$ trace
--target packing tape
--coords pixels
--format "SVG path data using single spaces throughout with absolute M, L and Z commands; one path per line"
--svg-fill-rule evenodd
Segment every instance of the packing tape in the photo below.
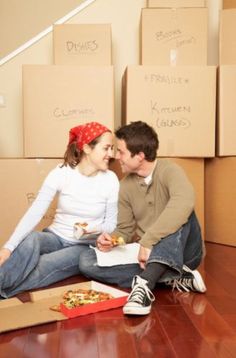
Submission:
M 177 50 L 175 49 L 171 49 L 170 52 L 170 65 L 172 66 L 176 66 L 177 62 Z

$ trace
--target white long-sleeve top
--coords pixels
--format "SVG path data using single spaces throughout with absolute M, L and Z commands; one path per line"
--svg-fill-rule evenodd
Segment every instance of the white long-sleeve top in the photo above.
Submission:
M 60 237 L 73 243 L 77 241 L 74 235 L 74 225 L 76 222 L 88 224 L 88 230 L 112 232 L 116 226 L 117 218 L 117 205 L 119 186 L 119 182 L 115 173 L 109 170 L 103 172 L 101 171 L 94 176 L 89 177 L 81 174 L 77 168 L 73 169 L 69 166 L 63 166 L 59 165 L 49 173 L 44 182 L 35 200 L 18 224 L 14 232 L 3 247 L 13 251 L 19 244 L 35 227 L 40 221 L 45 214 L 49 206 L 57 193 L 58 195 L 58 203 L 54 219 L 49 229 Z

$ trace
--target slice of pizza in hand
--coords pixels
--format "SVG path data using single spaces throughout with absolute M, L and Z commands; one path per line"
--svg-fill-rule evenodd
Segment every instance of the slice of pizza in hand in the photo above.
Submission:
M 112 241 L 113 246 L 116 246 L 125 245 L 125 241 L 123 237 L 119 236 L 117 236 L 113 234 L 112 236 L 111 234 L 112 240 Z
M 75 223 L 74 226 L 74 236 L 77 240 L 78 239 L 82 236 L 87 232 L 86 229 L 88 225 L 87 223 Z

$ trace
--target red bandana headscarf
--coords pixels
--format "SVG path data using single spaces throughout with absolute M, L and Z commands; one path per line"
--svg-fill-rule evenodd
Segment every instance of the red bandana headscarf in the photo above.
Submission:
M 90 122 L 83 125 L 80 125 L 71 129 L 69 132 L 69 144 L 70 144 L 75 141 L 77 145 L 78 149 L 82 150 L 84 145 L 89 143 L 101 135 L 106 132 L 111 132 L 108 128 L 101 124 L 97 122 Z

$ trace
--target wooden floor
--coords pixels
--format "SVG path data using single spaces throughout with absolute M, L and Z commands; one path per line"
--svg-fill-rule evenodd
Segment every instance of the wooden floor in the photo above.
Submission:
M 19 358 L 23 357 L 46 358 L 63 357 L 70 358 L 84 358 L 149 357 L 164 357 L 168 358 L 177 357 L 186 358 L 236 357 L 236 248 L 210 243 L 206 243 L 207 255 L 200 269 L 205 280 L 208 289 L 206 294 L 183 293 L 162 287 L 155 291 L 156 299 L 150 316 L 140 317 L 124 317 L 121 309 L 117 309 L 59 322 L 24 329 L 0 335 L 0 358 Z M 62 283 L 66 284 L 78 282 L 81 278 L 75 277 Z M 26 296 L 18 295 L 22 300 L 26 300 Z

